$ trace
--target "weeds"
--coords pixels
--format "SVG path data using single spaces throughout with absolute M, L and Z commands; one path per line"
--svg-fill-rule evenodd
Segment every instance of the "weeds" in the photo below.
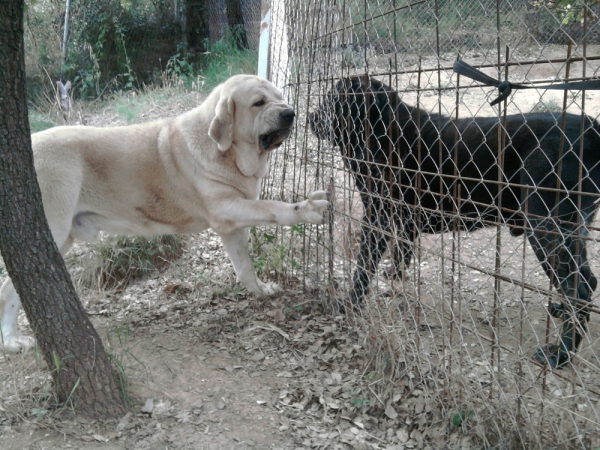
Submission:
M 143 367 L 145 365 L 131 352 L 130 339 L 130 328 L 128 323 L 115 325 L 107 331 L 107 347 L 109 348 L 108 355 L 114 366 L 117 372 L 119 379 L 120 388 L 126 404 L 128 408 L 132 405 L 133 401 L 128 392 L 129 380 L 126 370 L 126 359 L 132 359 Z
M 182 43 L 177 46 L 177 53 L 168 59 L 166 72 L 169 78 L 188 77 L 194 77 L 193 54 L 189 52 L 185 44 Z
M 30 128 L 32 133 L 39 132 L 56 126 L 56 123 L 50 120 L 48 116 L 37 111 L 35 110 L 29 112 L 29 120 Z
M 139 115 L 146 109 L 146 102 L 142 101 L 136 101 L 135 98 L 130 95 L 120 95 L 115 98 L 115 110 L 119 116 L 126 120 L 128 124 L 136 123 L 139 119 Z
M 207 40 L 205 43 L 207 50 L 200 64 L 200 70 L 203 80 L 203 90 L 211 90 L 217 85 L 234 75 L 239 74 L 255 74 L 258 60 L 258 52 L 251 50 L 239 50 L 236 44 L 238 40 L 235 32 L 228 30 L 223 38 L 214 44 L 212 44 Z
M 303 237 L 305 232 L 303 225 L 295 225 L 288 230 L 281 230 L 282 236 L 278 236 L 258 229 L 254 227 L 250 231 L 253 249 L 252 256 L 255 269 L 258 275 L 266 274 L 270 274 L 279 276 L 297 269 L 301 269 L 303 265 L 300 261 L 303 261 L 305 254 L 305 250 L 298 239 Z
M 74 258 L 69 258 L 69 266 L 80 264 L 80 268 L 73 268 L 74 280 L 78 286 L 102 290 L 109 288 L 123 288 L 133 281 L 147 276 L 153 272 L 164 268 L 183 254 L 184 240 L 180 237 L 171 234 L 152 238 L 136 237 L 120 237 L 106 236 L 97 242 L 86 246 L 88 251 Z

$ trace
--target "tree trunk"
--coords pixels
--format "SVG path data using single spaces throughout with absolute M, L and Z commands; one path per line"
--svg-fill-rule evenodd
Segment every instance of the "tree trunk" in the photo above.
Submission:
M 249 49 L 246 29 L 241 6 L 241 0 L 226 0 L 228 24 L 234 40 L 239 50 Z
M 79 414 L 94 418 L 112 418 L 122 416 L 126 410 L 119 379 L 98 335 L 81 304 L 48 226 L 43 209 L 40 190 L 34 168 L 26 98 L 23 30 L 23 0 L 0 1 L 0 248 L 8 273 L 12 280 L 36 336 L 39 347 L 52 373 L 59 402 L 71 401 Z
M 525 8 L 524 23 L 526 27 L 528 35 L 528 40 L 530 44 L 536 41 L 540 37 L 539 28 L 540 11 L 540 7 L 536 5 L 536 0 L 525 0 Z
M 207 0 L 186 0 L 184 13 L 185 17 L 185 29 L 187 38 L 187 42 L 190 49 L 205 51 L 204 40 L 209 37 L 209 24 L 208 26 L 209 9 Z
M 64 74 L 65 66 L 67 58 L 68 52 L 68 47 L 69 25 L 69 20 L 70 0 L 66 0 L 66 7 L 64 21 L 63 39 L 62 43 L 61 62 L 61 74 L 65 75 Z

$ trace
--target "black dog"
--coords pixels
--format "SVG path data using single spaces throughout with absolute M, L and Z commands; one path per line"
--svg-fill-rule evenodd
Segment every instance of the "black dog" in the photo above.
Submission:
M 418 233 L 441 233 L 457 228 L 469 231 L 500 222 L 510 227 L 512 235 L 521 235 L 527 230 L 530 243 L 548 276 L 569 301 L 555 307 L 554 314 L 563 316 L 561 343 L 537 351 L 535 358 L 559 368 L 569 361 L 569 352 L 577 350 L 590 315 L 587 306 L 598 283 L 587 262 L 585 234 L 595 215 L 600 183 L 600 125 L 591 118 L 565 114 L 564 140 L 561 147 L 561 130 L 562 114 L 538 113 L 511 115 L 506 117 L 503 150 L 498 152 L 499 120 L 480 117 L 456 120 L 427 112 L 403 103 L 396 92 L 378 80 L 366 76 L 340 79 L 317 111 L 311 114 L 309 120 L 313 133 L 339 147 L 346 165 L 352 172 L 364 206 L 362 238 L 351 298 L 355 307 L 360 305 L 369 286 L 370 278 L 387 247 L 393 223 L 400 230 L 394 256 L 396 275 L 411 262 L 413 243 Z

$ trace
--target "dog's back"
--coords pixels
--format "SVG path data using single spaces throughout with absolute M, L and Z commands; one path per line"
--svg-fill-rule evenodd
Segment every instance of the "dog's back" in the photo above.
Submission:
M 564 192 L 577 191 L 581 175 L 581 190 L 597 194 L 600 181 L 599 155 L 596 149 L 600 148 L 600 125 L 589 116 L 555 113 L 535 113 L 508 115 L 505 120 L 494 117 L 475 117 L 456 120 L 446 116 L 430 113 L 402 102 L 397 92 L 372 77 L 366 86 L 362 77 L 353 77 L 337 83 L 338 96 L 332 96 L 337 105 L 328 109 L 335 112 L 337 123 L 332 132 L 336 144 L 340 146 L 346 164 L 354 173 L 358 189 L 369 197 L 374 194 L 402 201 L 406 205 L 419 205 L 424 213 L 422 232 L 441 232 L 449 229 L 451 216 L 460 216 L 458 227 L 471 230 L 487 225 L 501 218 L 514 234 L 522 234 L 524 192 L 522 185 L 552 190 L 559 186 Z M 563 161 L 560 167 L 553 167 L 558 160 Z M 544 214 L 549 214 L 554 198 Z

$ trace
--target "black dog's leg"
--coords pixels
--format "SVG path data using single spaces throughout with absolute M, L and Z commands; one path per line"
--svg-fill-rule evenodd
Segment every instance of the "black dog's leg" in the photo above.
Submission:
M 582 230 L 572 223 L 557 224 L 558 219 L 554 218 L 528 220 L 533 230 L 528 233 L 530 242 L 538 259 L 547 274 L 557 288 L 567 297 L 566 301 L 554 308 L 553 315 L 562 318 L 563 322 L 559 345 L 551 345 L 546 348 L 540 348 L 533 357 L 541 363 L 547 363 L 554 368 L 564 367 L 570 361 L 570 353 L 577 350 L 586 331 L 589 314 L 587 306 L 597 285 L 597 281 L 592 273 L 588 263 L 585 242 L 581 237 Z M 534 207 L 533 211 L 540 211 Z
M 361 304 L 370 284 L 370 278 L 377 268 L 380 260 L 388 245 L 390 228 L 390 213 L 386 208 L 388 202 L 382 202 L 380 199 L 365 195 L 362 200 L 365 205 L 365 214 L 363 218 L 362 235 L 361 245 L 357 262 L 357 266 L 354 277 L 353 289 L 351 295 L 351 299 L 353 306 L 357 307 Z
M 413 254 L 413 244 L 417 233 L 413 216 L 410 208 L 402 207 L 401 211 L 394 212 L 393 217 L 395 223 L 398 230 L 399 235 L 396 240 L 396 244 L 393 248 L 392 261 L 392 265 L 388 274 L 390 279 L 403 280 L 404 271 L 409 269 Z

